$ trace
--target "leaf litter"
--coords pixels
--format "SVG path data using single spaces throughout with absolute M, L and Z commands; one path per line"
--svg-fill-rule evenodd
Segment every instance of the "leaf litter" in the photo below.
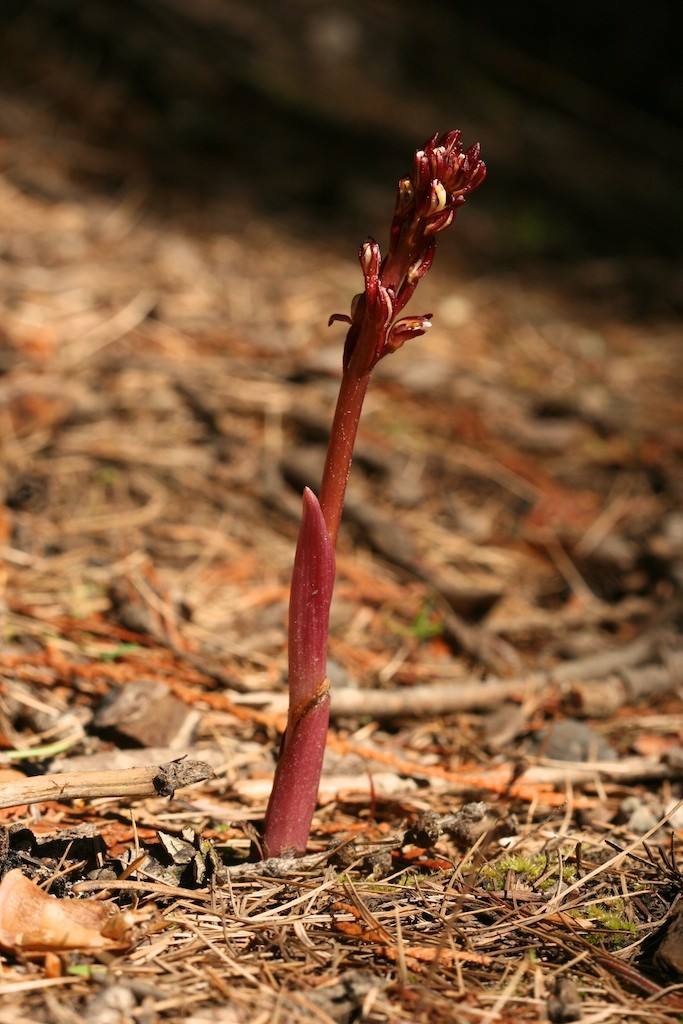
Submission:
M 4 306 L 1 429 L 4 454 L 0 538 L 4 561 L 0 709 L 3 892 L 18 881 L 50 916 L 96 910 L 97 919 L 126 921 L 125 948 L 105 948 L 98 925 L 22 944 L 27 922 L 2 923 L 1 1020 L 278 1021 L 674 1021 L 683 1011 L 680 914 L 682 575 L 680 367 L 675 324 L 615 323 L 601 308 L 569 308 L 559 287 L 527 286 L 492 275 L 472 279 L 454 259 L 438 262 L 431 287 L 436 328 L 377 375 L 363 422 L 340 545 L 330 647 L 333 723 L 310 851 L 304 859 L 253 862 L 283 722 L 287 585 L 296 533 L 302 467 L 320 465 L 338 371 L 339 339 L 323 325 L 356 288 L 353 262 L 238 208 L 192 208 L 163 217 L 135 185 L 113 199 L 53 178 L 50 193 L 16 188 L 16 161 L 41 161 L 10 138 L 3 152 L 1 288 Z M 167 772 L 188 758 L 206 766 L 196 782 Z M 118 706 L 122 695 L 146 692 L 155 700 Z

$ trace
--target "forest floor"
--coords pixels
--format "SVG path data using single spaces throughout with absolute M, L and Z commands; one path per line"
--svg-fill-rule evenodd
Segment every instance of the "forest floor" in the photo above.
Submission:
M 380 365 L 367 400 L 341 536 L 330 642 L 333 720 L 309 854 L 301 861 L 249 862 L 263 816 L 285 713 L 287 595 L 303 485 L 316 487 L 338 383 L 343 331 L 325 326 L 331 312 L 346 312 L 361 279 L 355 257 L 226 201 L 168 202 L 163 214 L 138 179 L 113 197 L 75 182 L 66 159 L 15 100 L 3 107 L 0 194 L 0 433 L 3 449 L 0 737 L 3 881 L 0 891 L 0 1022 L 341 1022 L 675 1021 L 683 1014 L 683 918 L 679 918 L 683 701 L 682 605 L 683 551 L 680 323 L 672 316 L 633 318 L 618 266 L 578 265 L 572 275 L 473 271 L 452 249 L 440 256 L 413 309 L 434 311 L 434 330 Z M 17 888 L 17 870 L 54 895 L 45 906 L 36 889 Z M 84 147 L 77 158 L 93 167 L 107 155 Z M 190 786 L 183 758 L 205 763 Z

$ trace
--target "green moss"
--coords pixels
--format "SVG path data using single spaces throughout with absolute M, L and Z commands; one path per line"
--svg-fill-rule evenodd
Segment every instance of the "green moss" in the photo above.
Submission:
M 611 931 L 617 931 L 632 934 L 637 932 L 637 926 L 625 916 L 623 901 L 617 898 L 591 905 L 588 911 L 588 916 L 602 928 Z
M 503 889 L 508 883 L 509 874 L 514 873 L 519 883 L 531 886 L 539 879 L 543 878 L 538 887 L 539 891 L 544 892 L 556 886 L 558 881 L 557 867 L 541 852 L 532 856 L 514 852 L 482 867 L 480 871 L 480 878 L 493 890 Z M 576 869 L 571 863 L 562 863 L 562 881 L 567 885 L 576 880 Z
M 637 926 L 626 917 L 623 902 L 620 898 L 616 897 L 591 904 L 586 904 L 568 911 L 569 915 L 578 921 L 589 919 L 596 925 L 595 931 L 586 931 L 582 930 L 583 938 L 592 945 L 608 951 L 618 950 L 631 942 L 633 937 L 638 931 Z

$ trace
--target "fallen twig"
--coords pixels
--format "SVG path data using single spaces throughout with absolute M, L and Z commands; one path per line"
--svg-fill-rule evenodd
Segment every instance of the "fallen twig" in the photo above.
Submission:
M 663 666 L 648 665 L 636 668 L 645 658 L 653 655 L 653 640 L 640 639 L 629 645 L 561 664 L 547 671 L 530 673 L 526 676 L 509 679 L 494 678 L 468 683 L 447 682 L 380 690 L 357 689 L 349 687 L 336 689 L 332 713 L 335 718 L 360 715 L 384 720 L 403 716 L 430 715 L 496 708 L 502 701 L 527 698 L 554 684 L 559 684 L 562 689 L 571 689 L 579 681 L 593 685 L 607 676 L 602 685 L 610 689 L 610 711 L 643 694 L 666 693 L 676 688 L 681 683 L 681 652 L 671 652 Z M 272 714 L 281 710 L 281 702 L 276 698 L 268 707 Z M 602 701 L 608 696 L 602 693 Z
M 129 800 L 160 796 L 172 797 L 176 790 L 214 777 L 214 770 L 206 763 L 187 759 L 170 762 L 165 765 L 105 771 L 87 771 L 46 775 L 6 784 L 0 786 L 0 809 L 40 803 L 50 800 L 87 799 L 110 797 Z
M 568 783 L 577 786 L 593 783 L 596 779 L 620 785 L 636 782 L 681 778 L 681 767 L 654 758 L 632 757 L 616 761 L 570 762 L 550 760 L 530 765 L 518 774 L 513 765 L 508 764 L 490 768 L 474 768 L 466 765 L 461 768 L 448 769 L 438 765 L 424 765 L 388 752 L 354 744 L 331 735 L 329 747 L 341 755 L 354 755 L 362 758 L 369 764 L 375 763 L 394 768 L 395 775 L 371 772 L 364 776 L 322 776 L 321 794 L 342 793 L 394 795 L 402 789 L 394 776 L 403 776 L 406 780 L 428 779 L 434 790 L 445 789 L 451 794 L 469 794 L 475 791 L 482 791 L 531 802 L 540 799 L 547 804 L 560 807 L 566 800 L 565 788 Z M 245 779 L 234 782 L 234 789 L 242 799 L 257 802 L 264 801 L 268 793 L 268 781 L 264 779 Z M 575 796 L 574 807 L 590 806 L 593 799 Z M 393 783 L 388 791 L 383 788 L 387 778 Z

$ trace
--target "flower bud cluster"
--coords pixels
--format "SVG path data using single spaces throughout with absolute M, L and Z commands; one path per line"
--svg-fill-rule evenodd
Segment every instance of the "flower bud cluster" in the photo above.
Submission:
M 465 197 L 484 181 L 486 174 L 485 164 L 479 159 L 480 149 L 478 142 L 463 153 L 460 130 L 453 130 L 440 137 L 436 134 L 415 152 L 412 177 L 402 179 L 399 183 L 391 232 L 390 254 L 409 238 L 411 245 L 419 246 L 420 241 L 435 235 L 452 224 L 458 208 L 465 202 Z
M 431 326 L 430 314 L 395 319 L 410 299 L 421 278 L 429 271 L 435 256 L 435 236 L 453 223 L 458 209 L 465 201 L 466 196 L 485 180 L 486 166 L 479 158 L 480 148 L 478 143 L 463 152 L 460 131 L 453 130 L 439 137 L 438 132 L 415 152 L 412 176 L 400 179 L 391 228 L 389 251 L 383 259 L 377 242 L 369 238 L 361 247 L 359 257 L 364 277 L 364 292 L 355 298 L 350 317 L 336 314 L 329 321 L 343 320 L 350 325 L 344 352 L 344 371 L 348 368 L 355 353 L 358 349 L 357 372 L 366 373 L 385 355 L 396 350 L 409 338 L 421 335 Z
M 485 164 L 479 159 L 480 147 L 478 142 L 463 153 L 460 131 L 456 130 L 444 134 L 440 139 L 437 133 L 415 154 L 412 182 L 415 194 L 415 204 L 420 215 L 428 219 L 433 218 L 447 209 L 453 210 L 463 203 L 467 195 L 482 183 L 486 175 Z

